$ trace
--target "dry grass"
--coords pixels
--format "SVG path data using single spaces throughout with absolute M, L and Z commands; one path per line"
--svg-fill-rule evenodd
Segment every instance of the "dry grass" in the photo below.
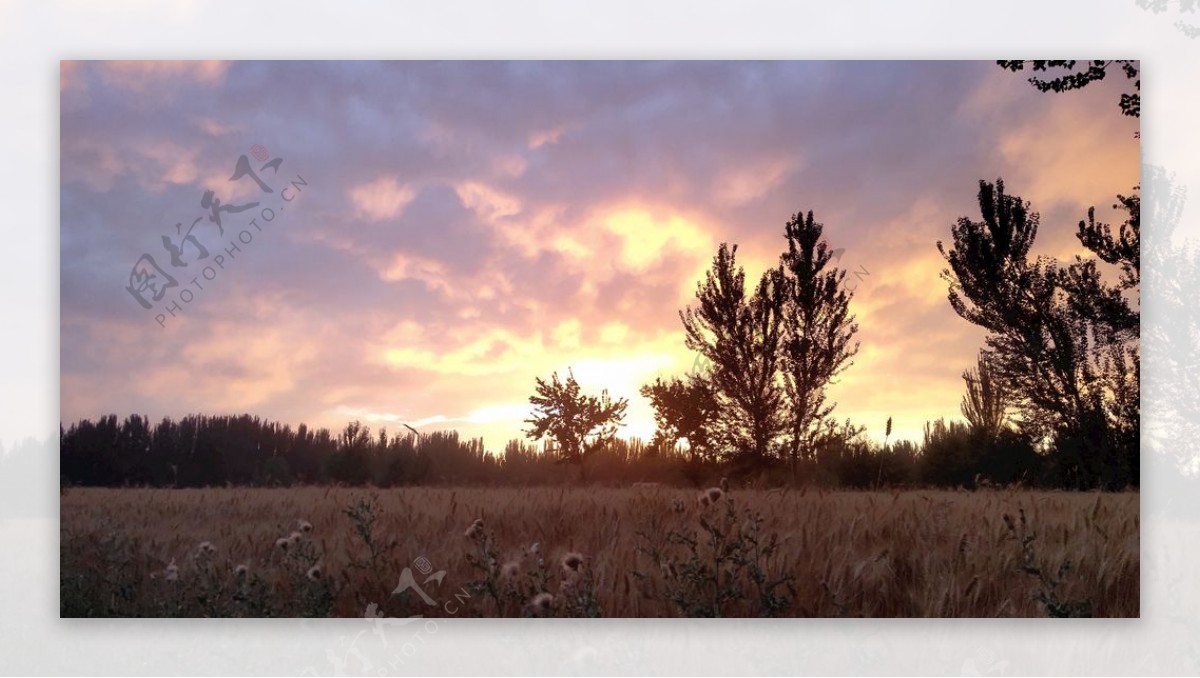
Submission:
M 61 500 L 61 609 L 63 616 L 288 616 L 317 615 L 362 616 L 367 609 L 389 616 L 599 615 L 616 617 L 702 615 L 987 617 L 1080 614 L 1129 618 L 1139 614 L 1139 495 L 1024 491 L 965 492 L 943 491 L 871 492 L 734 491 L 711 507 L 697 508 L 695 492 L 671 489 L 427 488 L 392 490 L 301 488 L 297 489 L 114 490 L 70 489 Z M 392 595 L 406 566 L 437 605 L 429 606 L 413 591 Z M 445 578 L 427 582 L 422 556 Z M 577 569 L 561 564 L 570 552 L 584 557 Z M 286 550 L 276 542 L 293 534 Z M 467 536 L 477 518 L 483 525 Z

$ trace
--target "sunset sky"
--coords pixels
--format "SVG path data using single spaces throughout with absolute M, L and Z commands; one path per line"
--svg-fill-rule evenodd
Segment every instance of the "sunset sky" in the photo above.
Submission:
M 341 62 L 64 62 L 61 71 L 61 415 L 63 424 L 108 413 L 165 416 L 242 413 L 339 429 L 352 418 L 396 432 L 404 422 L 423 430 L 455 429 L 496 449 L 521 433 L 535 377 L 572 368 L 582 385 L 631 400 L 624 436 L 650 437 L 655 425 L 640 385 L 693 367 L 677 312 L 689 303 L 720 242 L 737 243 L 749 282 L 774 263 L 784 246 L 783 225 L 794 212 L 813 210 L 845 267 L 860 272 L 852 308 L 860 323 L 861 353 L 831 392 L 839 419 L 848 417 L 879 439 L 890 415 L 896 437 L 918 438 L 926 420 L 959 416 L 963 369 L 971 367 L 984 335 L 949 308 L 936 245 L 960 215 L 978 219 L 977 181 L 999 177 L 1043 215 L 1035 252 L 1062 258 L 1081 252 L 1073 230 L 1092 204 L 1106 222 L 1121 221 L 1109 205 L 1139 182 L 1137 120 L 1121 117 L 1116 101 L 1126 85 L 1120 74 L 1078 93 L 1044 95 L 992 62 Z M 126 290 L 132 267 L 145 252 L 180 283 L 147 310 Z M 161 240 L 201 218 L 191 231 L 210 257 L 181 249 L 186 266 L 174 267 Z M 225 205 L 260 204 L 243 212 L 222 214 L 223 236 L 200 202 L 208 189 Z M 263 193 L 250 177 L 229 181 L 242 154 L 273 193 Z M 186 288 L 192 296 L 173 317 L 155 320 Z M 226 259 L 210 280 L 201 273 L 220 255 Z M 261 209 L 278 210 L 268 224 Z

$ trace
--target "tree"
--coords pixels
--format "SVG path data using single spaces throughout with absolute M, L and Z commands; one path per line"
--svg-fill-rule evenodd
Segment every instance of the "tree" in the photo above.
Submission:
M 746 297 L 744 270 L 736 264 L 737 247 L 722 242 L 704 282 L 697 285 L 696 305 L 680 312 L 687 347 L 699 353 L 712 364 L 709 379 L 720 414 L 715 433 L 725 456 L 741 465 L 758 467 L 765 464 L 775 455 L 778 438 L 786 431 L 783 392 L 778 380 L 779 345 L 782 339 L 782 311 L 785 284 L 782 270 L 772 269 L 764 273 L 753 295 Z
M 967 390 L 961 402 L 961 410 L 971 427 L 972 432 L 987 441 L 993 441 L 1005 426 L 1008 396 L 998 375 L 986 353 L 980 352 L 975 370 L 968 369 L 962 374 Z
M 937 246 L 951 267 L 942 274 L 950 285 L 948 295 L 952 307 L 961 317 L 988 330 L 987 345 L 998 377 L 1012 394 L 1024 430 L 1039 440 L 1055 439 L 1061 455 L 1062 481 L 1078 487 L 1132 480 L 1128 452 L 1115 449 L 1113 431 L 1123 425 L 1114 418 L 1128 411 L 1131 378 L 1136 380 L 1137 314 L 1130 310 L 1120 288 L 1104 283 L 1093 260 L 1080 259 L 1065 267 L 1047 257 L 1029 261 L 1029 251 L 1037 233 L 1039 218 L 1021 198 L 1005 194 L 1002 180 L 992 184 L 980 181 L 979 202 L 983 221 L 977 222 L 962 217 L 952 229 L 953 247 Z
M 1088 322 L 1108 330 L 1109 334 L 1102 343 L 1109 345 L 1098 350 L 1099 358 L 1091 361 L 1107 392 L 1094 391 L 1092 409 L 1103 414 L 1118 443 L 1115 457 L 1108 461 L 1124 468 L 1123 474 L 1129 482 L 1138 483 L 1140 423 L 1140 349 L 1137 339 L 1113 339 L 1112 335 L 1137 335 L 1140 325 L 1139 312 L 1132 310 L 1123 294 L 1140 288 L 1140 187 L 1135 187 L 1132 196 L 1118 195 L 1118 203 L 1112 207 L 1127 211 L 1128 217 L 1115 235 L 1109 225 L 1096 222 L 1094 209 L 1089 209 L 1086 221 L 1080 221 L 1077 236 L 1082 244 L 1104 261 L 1122 268 L 1120 290 L 1101 284 L 1094 263 L 1079 260 L 1064 272 L 1065 284 L 1075 299 L 1095 299 L 1091 309 L 1077 309 L 1089 315 Z M 1140 61 L 1076 61 L 999 61 L 999 66 L 1015 72 L 1022 71 L 1028 64 L 1034 72 L 1064 73 L 1048 80 L 1034 76 L 1029 81 L 1041 91 L 1063 92 L 1081 88 L 1106 77 L 1110 66 L 1117 65 L 1128 80 L 1133 80 L 1133 91 L 1121 94 L 1120 107 L 1124 115 L 1140 119 Z M 1073 448 L 1086 451 L 1094 442 L 1075 444 Z
M 848 308 L 853 295 L 844 288 L 845 271 L 830 265 L 832 254 L 822 239 L 823 225 L 815 221 L 811 212 L 795 214 L 785 227 L 787 249 L 780 259 L 784 298 L 782 317 L 781 367 L 788 407 L 788 427 L 787 456 L 795 479 L 800 459 L 811 458 L 820 443 L 820 432 L 832 429 L 821 425 L 832 413 L 836 403 L 826 403 L 826 389 L 834 377 L 850 366 L 859 348 L 858 342 L 851 343 L 859 328 Z
M 613 402 L 606 388 L 599 396 L 585 395 L 570 370 L 564 383 L 555 371 L 549 382 L 536 378 L 536 395 L 529 397 L 536 413 L 525 422 L 533 426 L 525 432 L 530 439 L 537 440 L 548 437 L 556 442 L 560 463 L 577 464 L 580 468 L 582 478 L 586 478 L 585 461 L 600 448 L 612 441 L 624 417 L 628 402 L 624 397 Z
M 681 439 L 688 442 L 688 456 L 692 462 L 707 461 L 714 455 L 713 431 L 719 407 L 710 385 L 703 376 L 694 374 L 684 378 L 656 379 L 654 383 L 642 386 L 640 393 L 650 401 L 655 412 L 656 432 L 651 445 L 662 448 L 673 448 Z
M 1109 66 L 1118 65 L 1127 79 L 1133 80 L 1133 91 L 1121 94 L 1119 105 L 1124 115 L 1132 117 L 1140 117 L 1140 65 L 1138 61 L 1126 60 L 1097 60 L 1082 62 L 1072 60 L 1022 61 L 1008 61 L 1002 60 L 997 62 L 1001 67 L 1014 72 L 1022 72 L 1028 65 L 1033 72 L 1062 73 L 1056 77 L 1045 79 L 1035 76 L 1029 78 L 1029 82 L 1042 92 L 1053 91 L 1058 93 L 1082 88 L 1106 78 Z
M 328 458 L 328 474 L 331 479 L 351 485 L 365 485 L 370 478 L 368 455 L 372 441 L 370 429 L 357 421 L 352 421 L 346 425 L 337 442 L 337 451 Z

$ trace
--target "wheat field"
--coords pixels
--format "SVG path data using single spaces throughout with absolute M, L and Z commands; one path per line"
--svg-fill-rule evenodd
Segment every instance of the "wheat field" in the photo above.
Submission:
M 591 616 L 622 617 L 723 616 L 891 616 L 916 617 L 1078 616 L 1133 617 L 1139 614 L 1139 494 L 1023 491 L 903 491 L 735 490 L 702 507 L 695 491 L 669 488 L 413 488 L 383 490 L 309 487 L 285 489 L 66 489 L 61 498 L 61 615 L 66 616 Z

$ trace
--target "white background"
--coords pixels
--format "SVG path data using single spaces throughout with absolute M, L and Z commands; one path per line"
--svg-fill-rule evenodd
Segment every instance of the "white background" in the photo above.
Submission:
M 1178 461 L 1200 461 L 1186 427 L 1199 425 L 1194 408 L 1166 395 L 1187 373 L 1147 356 L 1145 374 L 1142 515 L 1142 620 L 451 620 L 376 628 L 364 620 L 58 620 L 57 433 L 58 420 L 58 60 L 85 58 L 489 58 L 703 58 L 854 59 L 1141 58 L 1144 82 L 1143 163 L 1165 167 L 1178 187 L 1200 195 L 1200 38 L 1190 38 L 1174 23 L 1200 24 L 1200 12 L 1181 13 L 1179 0 L 1164 0 L 1157 14 L 1130 0 L 986 3 L 953 1 L 820 3 L 612 0 L 595 4 L 561 1 L 396 3 L 310 2 L 122 2 L 0 2 L 0 223 L 5 251 L 0 269 L 0 445 L 6 451 L 30 437 L 38 459 L 16 493 L 0 494 L 0 673 L 194 674 L 220 672 L 323 675 L 480 673 L 529 674 L 663 673 L 668 674 L 822 673 L 1023 674 L 1200 674 L 1200 484 L 1180 480 Z M 1153 285 L 1143 285 L 1143 337 L 1176 318 Z M 1171 240 L 1177 248 L 1198 237 L 1196 213 L 1185 206 Z M 1168 346 L 1175 358 L 1197 359 L 1200 337 L 1176 337 Z M 1167 237 L 1168 228 L 1147 215 L 1146 242 Z M 1200 290 L 1184 287 L 1184 298 L 1200 300 Z M 1145 185 L 1143 200 L 1167 185 Z

